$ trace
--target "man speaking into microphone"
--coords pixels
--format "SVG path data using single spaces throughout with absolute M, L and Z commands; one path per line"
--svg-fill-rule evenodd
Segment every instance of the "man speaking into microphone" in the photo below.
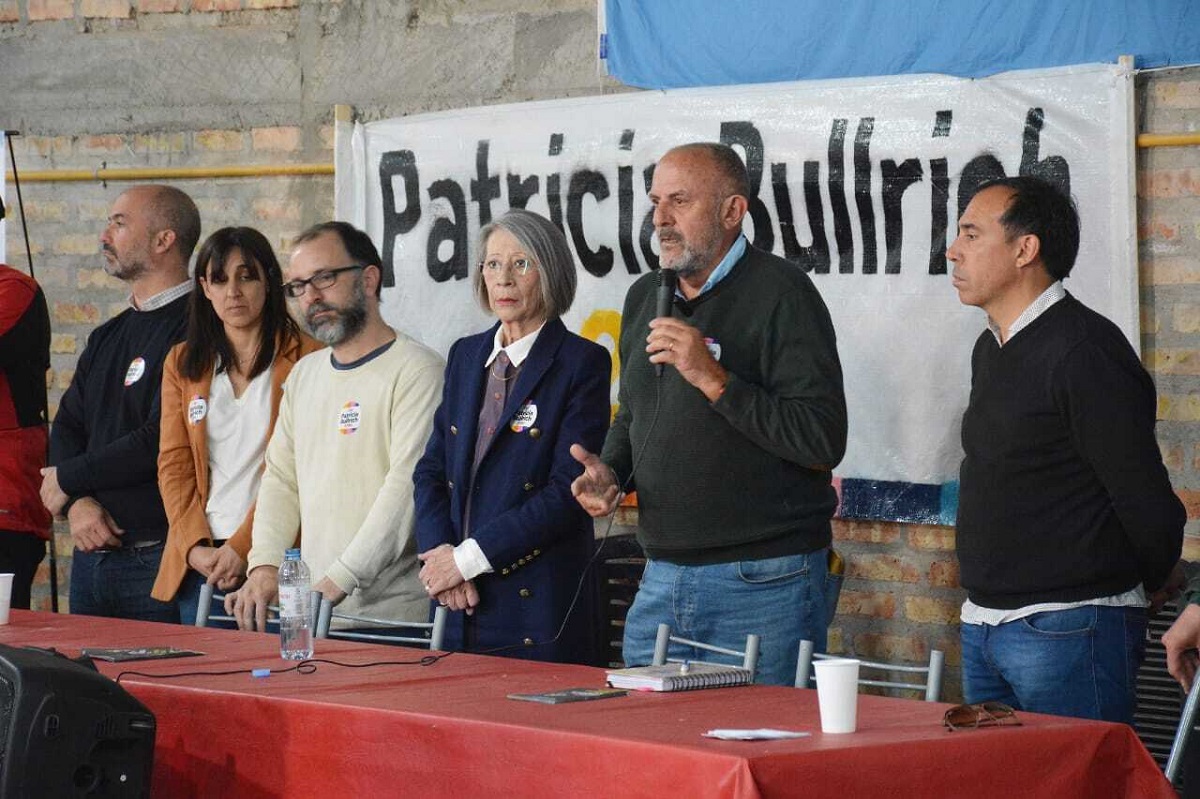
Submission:
M 622 490 L 639 492 L 639 539 L 648 559 L 640 588 L 626 618 L 623 655 L 627 667 L 651 662 L 658 624 L 669 623 L 674 634 L 732 649 L 741 649 L 749 632 L 762 636 L 757 682 L 788 685 L 793 682 L 799 640 L 808 639 L 824 652 L 827 622 L 824 597 L 831 517 L 837 504 L 830 473 L 845 453 L 847 421 L 841 371 L 830 314 L 809 277 L 797 266 L 749 244 L 740 229 L 748 208 L 749 187 L 746 169 L 734 149 L 718 143 L 692 143 L 672 149 L 657 162 L 650 191 L 662 270 L 673 270 L 678 278 L 674 307 L 658 303 L 659 274 L 645 274 L 626 296 L 619 347 L 622 367 L 618 412 L 599 457 L 575 445 L 571 452 L 586 468 L 571 488 L 579 503 L 594 517 L 613 512 Z M 705 653 L 674 645 L 670 655 L 699 660 Z

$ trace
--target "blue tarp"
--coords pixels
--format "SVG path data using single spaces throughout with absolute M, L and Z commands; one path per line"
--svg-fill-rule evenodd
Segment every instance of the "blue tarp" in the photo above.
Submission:
M 611 74 L 626 84 L 646 88 L 670 88 L 914 73 L 941 73 L 964 77 L 979 77 L 1009 70 L 1116 61 L 1120 55 L 1135 55 L 1138 68 L 1200 63 L 1200 0 L 840 0 L 745 0 L 719 3 L 700 0 L 604 0 L 608 32 L 603 47 Z

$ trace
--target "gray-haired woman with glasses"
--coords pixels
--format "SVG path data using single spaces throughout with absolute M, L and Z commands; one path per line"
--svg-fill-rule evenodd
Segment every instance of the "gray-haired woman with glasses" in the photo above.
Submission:
M 576 284 L 575 264 L 563 233 L 543 216 L 513 209 L 481 229 L 477 248 L 481 258 L 473 282 L 478 302 L 499 319 L 490 330 L 460 340 L 450 349 L 442 404 L 435 417 L 433 433 L 414 475 L 421 580 L 433 601 L 451 608 L 445 648 L 557 661 L 592 662 L 595 658 L 595 578 L 589 562 L 595 546 L 592 522 L 571 495 L 570 483 L 583 470 L 568 452 L 572 442 L 599 449 L 609 423 L 611 361 L 607 350 L 568 331 L 560 319 L 573 302 Z

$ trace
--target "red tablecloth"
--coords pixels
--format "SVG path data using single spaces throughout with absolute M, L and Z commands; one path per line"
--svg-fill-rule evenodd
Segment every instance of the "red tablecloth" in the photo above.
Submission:
M 671 694 L 635 693 L 622 697 L 559 706 L 508 700 L 507 695 L 604 684 L 602 670 L 456 654 L 430 665 L 391 665 L 355 668 L 319 663 L 314 674 L 188 676 L 163 681 L 127 674 L 131 671 L 158 674 L 285 667 L 273 636 L 136 622 L 14 611 L 10 625 L 0 628 L 0 644 L 50 646 L 74 656 L 80 648 L 165 645 L 201 650 L 205 657 L 99 665 L 147 705 L 158 717 L 154 778 L 155 797 L 497 796 L 530 797 L 604 796 L 689 797 L 1036 797 L 1174 797 L 1173 792 L 1130 727 L 1021 713 L 1024 726 L 948 732 L 940 724 L 945 704 L 861 696 L 857 734 L 821 735 L 814 691 L 757 686 Z M 352 664 L 421 658 L 421 650 L 321 640 L 317 655 Z M 724 742 L 701 737 L 702 732 L 720 727 L 810 730 L 812 737 L 776 742 Z

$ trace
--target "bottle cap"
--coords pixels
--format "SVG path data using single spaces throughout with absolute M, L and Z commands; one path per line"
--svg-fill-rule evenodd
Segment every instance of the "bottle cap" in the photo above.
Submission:
M 258 678 L 262 678 L 270 676 L 271 672 L 270 668 L 257 668 L 252 670 L 252 677 Z
M 300 560 L 301 554 L 301 550 L 298 548 L 288 548 L 285 553 L 285 560 Z

